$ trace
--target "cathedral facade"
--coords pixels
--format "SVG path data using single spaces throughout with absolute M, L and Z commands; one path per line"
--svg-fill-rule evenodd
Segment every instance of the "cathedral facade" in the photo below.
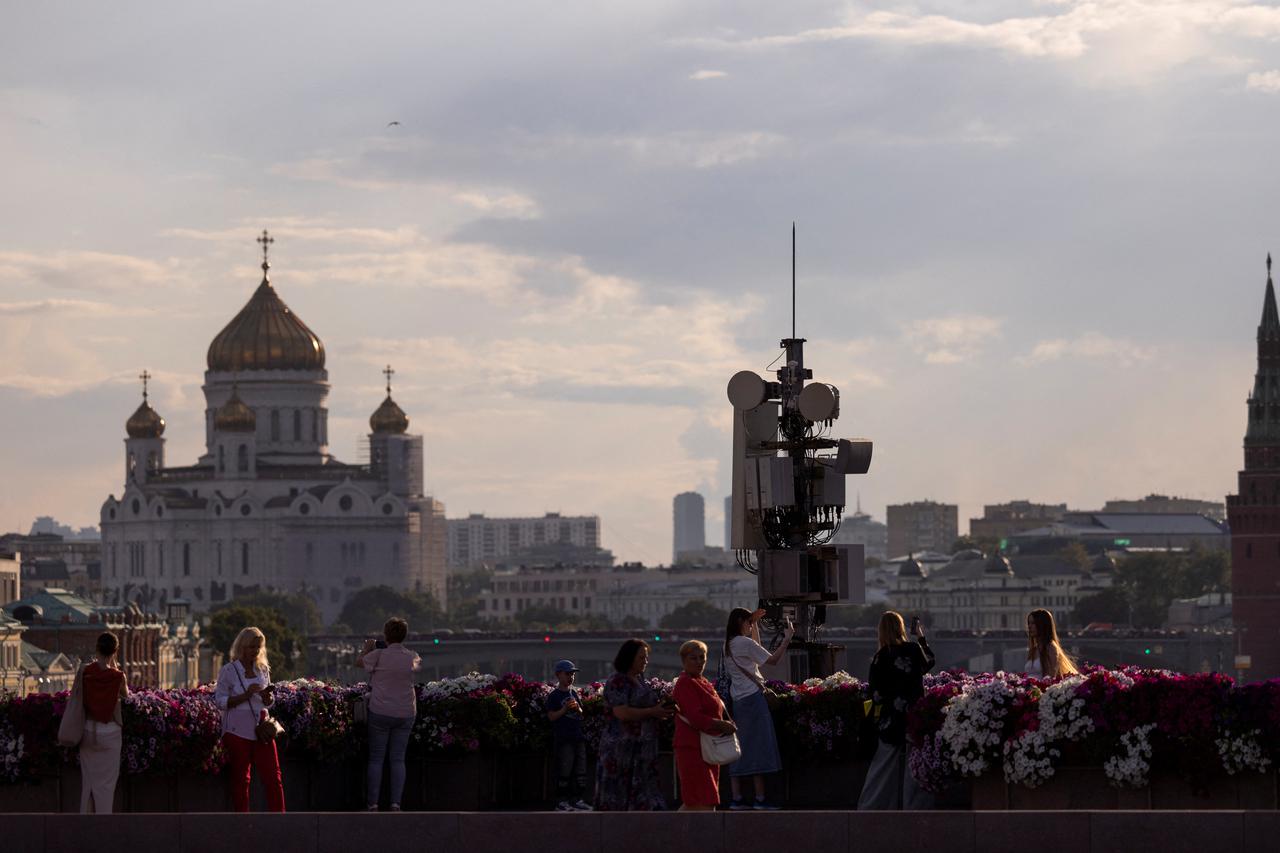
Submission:
M 153 610 L 176 598 L 200 612 L 252 591 L 303 592 L 314 597 L 327 623 L 334 621 L 348 598 L 363 587 L 377 585 L 429 592 L 446 605 L 445 551 L 447 538 L 443 504 L 423 492 L 423 437 L 408 433 L 408 418 L 392 398 L 389 368 L 386 397 L 370 418 L 369 464 L 343 464 L 329 453 L 326 400 L 329 390 L 324 348 L 319 338 L 286 306 L 270 283 L 266 249 L 271 239 L 263 232 L 263 279 L 249 301 L 209 344 L 203 390 L 205 401 L 205 452 L 191 465 L 169 466 L 165 458 L 164 418 L 149 404 L 145 372 L 142 403 L 126 422 L 124 488 L 120 497 L 109 496 L 101 508 L 103 590 L 109 605 L 133 601 Z
M 1227 511 L 1231 535 L 1231 571 L 1233 620 L 1237 637 L 1237 653 L 1247 659 L 1246 679 L 1259 680 L 1280 677 L 1280 318 L 1271 273 L 1271 260 L 1269 255 L 1263 309 L 1257 332 L 1257 367 L 1253 389 L 1248 399 L 1248 417 L 1244 445 L 1244 469 L 1238 473 L 1238 494 L 1227 496 Z

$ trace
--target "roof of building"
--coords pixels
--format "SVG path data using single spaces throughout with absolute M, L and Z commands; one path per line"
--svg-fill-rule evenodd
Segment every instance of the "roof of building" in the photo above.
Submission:
M 238 372 L 262 370 L 322 370 L 325 363 L 325 352 L 322 342 L 280 298 L 272 286 L 268 275 L 270 267 L 264 255 L 262 281 L 248 302 L 212 341 L 207 354 L 207 366 L 210 371 Z
M 975 580 L 988 576 L 1011 573 L 1013 577 L 1035 582 L 1046 576 L 1087 576 L 1087 572 L 1071 559 L 1059 556 L 1021 555 L 994 555 L 990 558 L 968 556 L 969 552 L 964 552 L 946 565 L 930 573 L 930 579 Z
M 43 671 L 47 670 L 61 658 L 65 657 L 64 653 L 46 651 L 23 639 L 21 646 L 22 665 L 31 670 Z
M 1180 535 L 1215 537 L 1229 535 L 1225 524 L 1203 515 L 1192 513 L 1095 513 L 1071 513 L 1064 517 L 1064 522 L 1013 534 L 1010 538 L 1034 538 L 1054 536 L 1085 536 L 1089 535 L 1136 536 Z
M 131 609 L 137 611 L 137 605 L 109 606 L 99 605 L 62 588 L 48 587 L 41 591 L 25 595 L 21 598 L 2 605 L 5 612 L 21 621 L 31 621 L 28 616 L 39 617 L 46 624 L 68 622 L 74 624 L 90 624 L 97 621 L 97 614 L 107 613 L 119 615 Z

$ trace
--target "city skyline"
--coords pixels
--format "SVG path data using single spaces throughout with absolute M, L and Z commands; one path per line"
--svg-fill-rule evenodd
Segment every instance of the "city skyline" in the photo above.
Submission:
M 0 148 L 14 204 L 0 210 L 0 403 L 7 415 L 0 530 L 26 530 L 39 514 L 76 527 L 95 523 L 103 495 L 121 493 L 120 443 L 146 367 L 173 458 L 194 458 L 203 439 L 200 385 L 206 345 L 257 286 L 255 235 L 271 229 L 275 285 L 331 349 L 333 453 L 353 461 L 387 363 L 396 369 L 396 397 L 425 437 L 427 487 L 450 515 L 600 514 L 602 544 L 623 560 L 663 563 L 671 548 L 671 496 L 693 488 L 711 500 L 706 520 L 717 525 L 727 482 L 731 414 L 723 386 L 738 369 L 764 370 L 788 330 L 789 222 L 799 220 L 799 325 L 816 377 L 842 389 L 841 433 L 877 442 L 871 473 L 849 483 L 877 518 L 887 504 L 934 498 L 977 518 L 984 503 L 1019 498 L 1087 507 L 1155 492 L 1219 501 L 1234 488 L 1267 250 L 1280 250 L 1269 167 L 1280 86 L 1280 12 L 1258 4 L 1197 0 L 1183 4 L 931 4 L 898 12 L 807 2 L 783 10 L 651 5 L 588 13 L 537 3 L 501 14 L 525 38 L 495 40 L 485 10 L 391 8 L 376 23 L 354 11 L 318 17 L 286 3 L 248 16 L 187 10 L 15 9 L 12 47 L 0 57 Z

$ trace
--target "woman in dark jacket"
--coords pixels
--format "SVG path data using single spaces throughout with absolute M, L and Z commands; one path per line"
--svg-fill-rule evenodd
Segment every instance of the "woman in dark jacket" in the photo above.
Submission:
M 895 810 L 918 807 L 919 791 L 906 766 L 906 725 L 908 709 L 924 694 L 923 677 L 935 665 L 935 657 L 928 645 L 918 620 L 913 620 L 912 629 L 916 641 L 909 642 L 902 615 L 889 610 L 881 616 L 878 628 L 879 648 L 871 663 L 869 681 L 873 703 L 879 714 L 878 726 L 879 742 L 858 803 L 859 810 Z

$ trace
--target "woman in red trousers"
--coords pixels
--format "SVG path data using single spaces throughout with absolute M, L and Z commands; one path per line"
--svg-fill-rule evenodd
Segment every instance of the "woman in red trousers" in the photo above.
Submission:
M 680 783 L 682 810 L 713 810 L 720 802 L 718 782 L 721 767 L 706 763 L 702 758 L 700 732 L 716 735 L 726 734 L 736 731 L 734 724 L 725 717 L 724 706 L 713 686 L 703 675 L 707 660 L 707 645 L 692 639 L 681 646 L 680 653 L 684 670 L 675 683 L 673 697 L 680 711 L 676 718 L 674 741 L 675 760 Z
M 252 768 L 256 770 L 265 791 L 268 811 L 285 812 L 282 778 L 275 741 L 257 739 L 256 726 L 271 703 L 271 685 L 264 633 L 256 627 L 246 627 L 237 635 L 230 652 L 230 660 L 220 671 L 214 697 L 222 712 L 223 726 L 222 743 L 227 755 L 233 808 L 238 812 L 249 812 L 249 793 Z

